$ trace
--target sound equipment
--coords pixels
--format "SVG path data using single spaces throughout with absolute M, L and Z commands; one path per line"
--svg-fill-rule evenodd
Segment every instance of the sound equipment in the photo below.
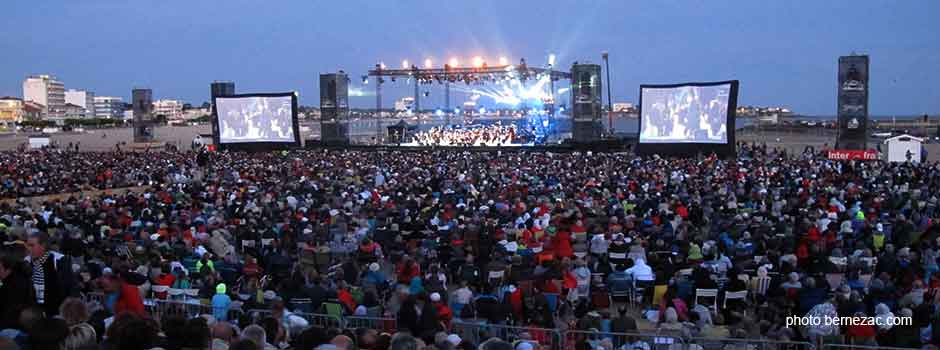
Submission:
M 579 143 L 591 142 L 600 139 L 603 128 L 601 121 L 602 106 L 601 101 L 601 66 L 596 64 L 573 64 L 571 70 L 572 78 L 571 82 L 572 132 L 574 142 Z
M 867 150 L 868 128 L 869 59 L 867 55 L 840 56 L 838 63 L 838 113 L 839 131 L 835 148 L 842 150 Z
M 349 79 L 346 73 L 331 73 L 320 75 L 320 83 L 321 139 L 324 144 L 349 144 L 348 116 L 349 109 L 348 102 L 348 83 Z

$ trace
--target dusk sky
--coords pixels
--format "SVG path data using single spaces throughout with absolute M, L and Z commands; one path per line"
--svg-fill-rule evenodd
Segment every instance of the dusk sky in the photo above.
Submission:
M 4 2 L 4 20 L 0 22 L 0 95 L 22 96 L 21 82 L 28 74 L 55 74 L 70 88 L 91 90 L 98 95 L 117 95 L 128 99 L 133 86 L 152 87 L 155 98 L 173 98 L 196 104 L 207 101 L 211 80 L 234 80 L 238 93 L 298 90 L 302 105 L 318 105 L 318 74 L 343 69 L 351 75 L 353 88 L 361 87 L 359 77 L 379 60 L 398 68 L 403 58 L 416 63 L 430 57 L 437 66 L 453 56 L 465 63 L 478 54 L 493 62 L 503 55 L 515 63 L 523 56 L 531 64 L 544 64 L 549 53 L 557 54 L 557 65 L 566 69 L 573 61 L 601 63 L 600 52 L 609 50 L 614 102 L 636 102 L 640 84 L 740 79 L 740 105 L 783 105 L 803 114 L 834 115 L 836 107 L 836 76 L 838 56 L 857 52 L 871 55 L 871 113 L 875 115 L 940 113 L 940 2 L 933 0 L 903 1 L 840 0 L 836 1 L 423 1 L 249 1 L 237 0 L 215 1 L 170 0 L 158 1 L 96 0 L 29 1 L 16 0 Z M 400 82 L 385 96 L 385 106 L 411 91 Z M 443 105 L 443 89 L 432 85 L 426 107 Z M 353 106 L 374 107 L 375 97 L 351 97 Z

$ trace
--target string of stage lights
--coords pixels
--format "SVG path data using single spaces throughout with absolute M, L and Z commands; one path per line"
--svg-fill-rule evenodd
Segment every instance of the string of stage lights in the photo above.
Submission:
M 390 69 L 383 63 L 376 64 L 375 69 L 369 70 L 368 75 L 362 76 L 363 84 L 368 84 L 370 77 L 378 77 L 378 83 L 384 83 L 384 77 L 388 77 L 393 80 L 402 77 L 417 80 L 419 84 L 450 83 L 463 82 L 467 84 L 475 83 L 496 82 L 500 80 L 509 80 L 517 78 L 524 82 L 529 79 L 547 77 L 554 81 L 571 78 L 570 73 L 553 69 L 554 63 L 554 55 L 550 55 L 547 68 L 529 66 L 523 57 L 518 65 L 510 65 L 504 56 L 499 59 L 500 64 L 496 66 L 490 66 L 479 56 L 473 58 L 473 65 L 469 67 L 461 67 L 457 59 L 453 58 L 442 67 L 435 68 L 430 59 L 425 59 L 423 69 L 414 64 L 410 64 L 408 60 L 402 60 L 402 69 Z

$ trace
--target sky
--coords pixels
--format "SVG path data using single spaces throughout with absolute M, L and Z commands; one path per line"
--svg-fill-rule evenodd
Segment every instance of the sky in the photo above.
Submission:
M 872 115 L 940 114 L 940 24 L 936 23 L 940 2 L 933 0 L 856 0 L 728 1 L 724 0 L 642 1 L 488 1 L 403 0 L 399 1 L 237 0 L 216 1 L 168 0 L 57 0 L 35 1 L 13 0 L 4 4 L 4 20 L 0 22 L 0 95 L 22 96 L 22 80 L 29 74 L 52 74 L 64 81 L 66 88 L 85 89 L 100 95 L 129 97 L 132 87 L 152 87 L 155 99 L 168 98 L 199 104 L 209 99 L 209 83 L 214 80 L 235 80 L 237 93 L 299 91 L 301 105 L 319 105 L 318 75 L 342 69 L 352 76 L 352 89 L 361 89 L 360 76 L 380 61 L 397 68 L 403 59 L 418 63 L 430 57 L 436 66 L 453 57 L 469 63 L 471 57 L 481 56 L 492 62 L 505 55 L 513 63 L 524 57 L 531 64 L 545 64 L 550 53 L 556 54 L 558 67 L 569 67 L 573 61 L 601 63 L 601 51 L 609 51 L 613 101 L 637 103 L 639 85 L 740 79 L 739 105 L 784 106 L 806 115 L 835 115 L 837 57 L 855 52 L 871 55 L 870 110 Z M 400 82 L 383 90 L 385 107 L 414 90 Z M 422 106 L 443 105 L 443 88 L 421 87 L 430 94 Z M 351 97 L 353 107 L 374 107 L 375 96 Z

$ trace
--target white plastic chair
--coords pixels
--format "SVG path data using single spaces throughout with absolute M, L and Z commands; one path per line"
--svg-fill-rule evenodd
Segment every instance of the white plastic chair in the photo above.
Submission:
M 188 298 L 198 299 L 199 294 L 199 290 L 197 289 L 185 289 L 184 292 L 185 296 Z
M 735 299 L 744 301 L 746 299 L 748 292 L 746 291 L 739 291 L 737 292 L 725 292 L 725 296 L 723 304 L 723 309 L 726 309 L 728 300 L 735 300 Z
M 173 288 L 169 288 L 167 292 L 169 296 L 169 299 L 182 299 L 184 295 L 184 291 L 183 289 Z
M 158 293 L 162 294 L 163 293 L 167 293 L 170 288 L 168 287 L 170 286 L 160 285 L 154 285 L 156 286 L 152 286 L 151 290 L 152 290 L 154 298 L 158 298 Z M 164 298 L 166 297 L 165 295 Z
M 703 305 L 708 307 L 717 313 L 717 301 L 718 289 L 696 289 L 695 294 L 695 304 L 699 306 L 699 298 L 712 298 L 712 305 Z

